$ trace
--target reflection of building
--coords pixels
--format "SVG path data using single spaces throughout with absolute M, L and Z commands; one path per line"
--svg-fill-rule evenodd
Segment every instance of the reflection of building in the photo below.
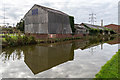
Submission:
M 76 40 L 74 43 L 74 50 L 78 49 L 82 49 L 87 45 L 89 44 L 89 40 L 84 40 L 80 39 L 82 40 Z
M 107 42 L 107 43 L 112 45 L 115 44 L 119 44 L 120 42 L 120 38 L 118 37 L 114 38 L 114 39 Z
M 72 43 L 68 44 L 61 44 L 57 45 L 41 46 L 37 46 L 39 45 L 31 47 L 24 52 L 25 54 L 25 62 L 27 65 L 31 70 L 34 74 L 36 74 L 40 72 L 44 71 L 58 65 L 68 61 L 71 60 L 73 60 L 74 56 L 74 48 L 72 47 Z
M 101 44 L 101 49 L 103 49 L 103 43 L 105 42 L 109 42 L 107 43 L 112 42 L 117 44 L 119 42 L 120 42 L 120 39 L 119 39 L 115 37 L 102 37 L 104 38 L 100 37 L 102 38 L 93 37 L 91 38 L 89 38 L 84 40 L 80 39 L 82 40 L 76 40 L 74 43 L 74 49 L 81 49 L 82 50 L 94 47 L 95 46 L 97 46 Z M 116 39 L 115 40 L 115 38 L 116 38 Z M 117 41 L 118 41 L 118 42 L 117 42 Z

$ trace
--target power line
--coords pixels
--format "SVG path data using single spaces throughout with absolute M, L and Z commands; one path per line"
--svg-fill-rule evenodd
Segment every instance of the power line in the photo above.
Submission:
M 95 18 L 96 14 L 92 13 L 90 14 L 89 15 L 89 21 L 93 26 L 96 21 L 96 16 Z

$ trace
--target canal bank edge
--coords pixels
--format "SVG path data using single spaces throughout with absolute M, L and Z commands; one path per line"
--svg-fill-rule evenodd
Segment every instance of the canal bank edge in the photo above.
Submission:
M 32 36 L 18 36 L 14 37 L 6 36 L 5 40 L 3 41 L 2 42 L 2 48 L 11 47 L 21 46 L 35 44 L 40 44 L 53 43 L 61 42 L 65 41 L 69 41 L 81 39 L 85 39 L 89 38 L 87 39 L 95 37 L 103 38 L 110 37 L 114 37 L 117 35 L 103 35 L 105 36 L 101 35 L 97 35 L 99 36 L 90 36 L 76 37 L 63 38 L 59 38 L 45 39 L 37 39 Z
M 119 69 L 119 67 L 120 63 L 118 59 L 119 59 L 120 50 L 120 48 L 118 52 L 116 52 L 116 54 L 110 59 L 112 60 L 107 61 L 107 63 L 103 66 L 102 66 L 100 71 L 94 76 L 97 78 L 114 78 L 115 80 L 119 78 L 120 78 Z

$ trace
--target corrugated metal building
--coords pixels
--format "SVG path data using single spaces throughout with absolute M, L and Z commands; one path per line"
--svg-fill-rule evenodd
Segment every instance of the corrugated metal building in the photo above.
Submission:
M 89 30 L 89 34 L 94 33 L 93 31 L 91 33 L 91 30 L 96 30 L 96 29 L 99 30 L 103 30 L 99 32 L 104 35 L 105 34 L 114 34 L 114 31 L 110 28 L 97 25 L 94 25 L 85 23 L 81 23 L 80 25 L 85 27 Z
M 26 14 L 24 17 L 25 23 L 25 33 L 36 34 L 48 34 L 46 35 L 51 34 L 71 34 L 72 32 L 70 25 L 69 17 L 70 16 L 60 11 L 45 7 L 38 5 L 35 4 Z
M 81 23 L 80 25 L 85 27 L 89 29 L 96 29 L 105 30 L 105 28 L 103 27 L 98 25 L 94 25 L 85 23 Z
M 120 25 L 112 24 L 108 24 L 110 25 L 103 26 L 113 30 L 117 33 L 120 34 Z
M 75 24 L 74 26 L 76 30 L 75 33 L 76 34 L 88 34 L 89 32 L 87 28 L 80 24 Z

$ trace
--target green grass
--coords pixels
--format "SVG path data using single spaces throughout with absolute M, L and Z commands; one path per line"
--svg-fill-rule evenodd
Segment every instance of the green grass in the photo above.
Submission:
M 95 75 L 97 79 L 98 78 L 118 78 L 120 75 L 119 73 L 118 75 L 118 54 L 120 53 L 120 49 L 111 59 L 112 60 L 107 61 L 107 63 L 103 66 L 102 67 L 100 71 L 100 72 Z
M 13 38 L 17 38 L 17 34 L 0 34 L 0 36 L 4 36 L 7 35 L 12 37 Z M 3 42 L 4 40 L 5 42 L 5 38 L 1 38 Z
M 7 35 L 11 37 L 12 38 L 17 39 L 18 35 L 19 34 L 0 34 L 0 36 L 4 36 Z M 5 38 L 2 38 L 3 41 L 5 41 Z M 20 35 L 23 37 L 25 35 Z

